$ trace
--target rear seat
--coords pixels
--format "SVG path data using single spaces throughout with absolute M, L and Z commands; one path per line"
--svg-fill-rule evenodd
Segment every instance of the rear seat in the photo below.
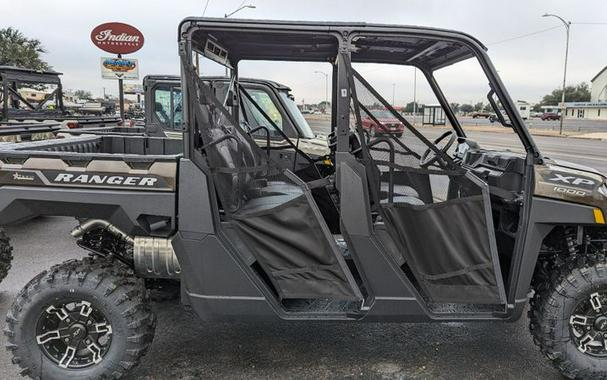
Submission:
M 396 185 L 395 183 L 394 188 L 393 203 L 405 203 L 413 205 L 424 205 L 425 203 L 420 199 L 417 191 L 413 188 L 409 186 L 403 185 Z M 389 185 L 387 182 L 381 182 L 380 189 L 380 203 L 384 204 L 388 203 Z

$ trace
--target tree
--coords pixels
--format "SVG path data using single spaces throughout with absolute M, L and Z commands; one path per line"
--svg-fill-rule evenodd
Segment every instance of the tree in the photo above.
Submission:
M 459 108 L 460 111 L 464 113 L 468 113 L 474 111 L 474 106 L 469 104 L 462 104 Z
M 474 105 L 474 111 L 479 111 L 483 110 L 484 106 L 484 103 L 483 102 L 479 102 Z
M 450 106 L 454 113 L 456 113 L 460 111 L 460 104 L 458 103 L 450 103 Z
M 0 65 L 14 66 L 38 70 L 47 70 L 51 67 L 39 56 L 46 52 L 39 40 L 35 39 L 30 39 L 26 37 L 19 31 L 11 27 L 0 29 Z
M 76 90 L 74 93 L 75 96 L 80 99 L 91 99 L 92 97 L 92 95 L 90 91 L 82 90 Z
M 566 86 L 565 91 L 565 98 L 566 102 L 585 102 L 590 101 L 591 96 L 589 86 L 587 83 L 583 82 L 573 86 Z M 561 101 L 562 93 L 562 89 L 554 89 L 551 93 L 544 96 L 540 104 L 541 105 L 558 105 Z
M 490 103 L 488 103 L 484 106 L 483 111 L 489 112 L 492 112 L 493 110 L 493 108 Z
M 414 111 L 415 110 L 418 114 L 421 110 L 421 109 L 423 106 L 416 102 L 410 102 L 406 104 L 405 108 L 405 112 L 408 113 L 413 113 Z

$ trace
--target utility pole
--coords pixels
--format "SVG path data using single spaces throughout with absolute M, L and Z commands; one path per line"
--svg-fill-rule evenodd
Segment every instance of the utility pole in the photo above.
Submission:
M 561 106 L 558 108 L 561 108 L 559 134 L 562 135 L 563 131 L 563 121 L 566 112 L 565 103 L 566 78 L 567 72 L 567 65 L 569 45 L 570 32 L 570 28 L 571 22 L 566 20 L 558 15 L 545 13 L 542 17 L 554 17 L 558 19 L 562 22 L 565 27 L 566 31 L 566 44 L 564 65 L 563 80 L 562 87 Z
M 122 121 L 123 124 L 125 119 L 124 110 L 124 97 L 123 80 L 121 77 L 119 80 L 118 78 L 119 94 L 119 104 L 120 110 L 119 108 L 120 113 L 120 117 Z M 118 59 L 122 58 L 122 54 L 118 54 Z
M 329 74 L 322 71 L 314 71 L 314 73 L 320 74 L 324 76 L 325 78 L 325 105 L 327 108 L 329 104 L 328 99 L 328 89 L 329 85 L 328 86 L 329 79 Z

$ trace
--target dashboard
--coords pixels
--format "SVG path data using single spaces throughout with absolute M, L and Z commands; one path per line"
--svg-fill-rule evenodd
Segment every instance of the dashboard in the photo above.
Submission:
M 466 150 L 461 157 L 461 166 L 472 171 L 480 178 L 489 184 L 489 186 L 496 187 L 507 191 L 519 193 L 522 189 L 525 170 L 525 158 L 523 155 L 506 151 L 497 151 L 481 149 L 476 146 Z

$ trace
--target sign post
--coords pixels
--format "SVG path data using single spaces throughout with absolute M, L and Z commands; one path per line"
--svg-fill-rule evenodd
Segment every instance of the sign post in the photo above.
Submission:
M 128 54 L 137 51 L 143 46 L 144 40 L 143 34 L 139 30 L 132 26 L 127 24 L 116 22 L 100 24 L 91 31 L 91 41 L 99 48 L 110 53 L 117 54 L 117 59 L 107 58 L 102 60 L 102 77 L 110 79 L 118 79 L 119 93 L 119 101 L 120 117 L 124 122 L 124 98 L 123 79 L 138 79 L 138 64 L 137 60 L 129 59 L 123 59 L 121 54 Z M 108 70 L 111 74 L 106 74 Z
M 125 117 L 124 116 L 124 95 L 123 84 L 123 80 L 121 77 L 119 80 L 118 78 L 119 94 L 119 105 L 120 117 L 124 124 Z M 118 59 L 122 58 L 122 54 L 118 54 Z

